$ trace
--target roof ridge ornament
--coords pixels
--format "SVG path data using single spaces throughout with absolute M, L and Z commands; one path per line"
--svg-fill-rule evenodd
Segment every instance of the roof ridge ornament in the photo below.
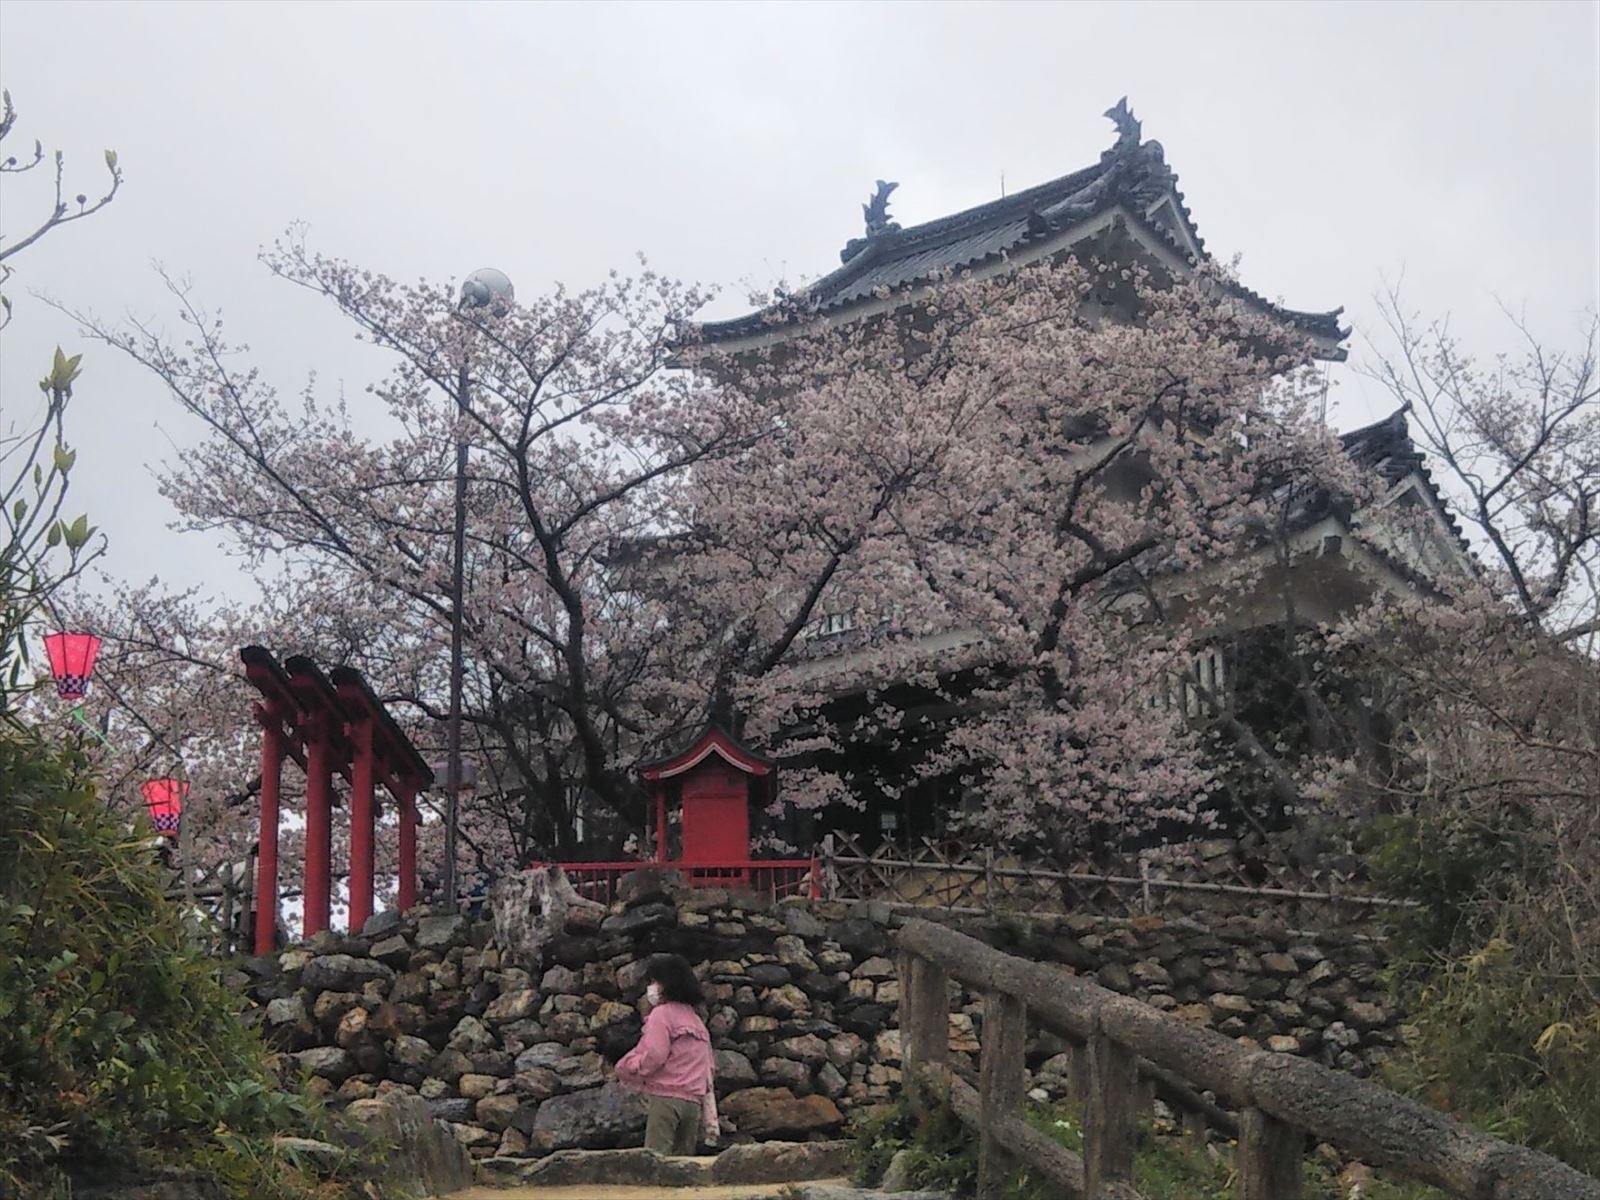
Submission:
M 1105 111 L 1103 115 L 1112 121 L 1118 132 L 1117 140 L 1110 149 L 1102 155 L 1102 160 L 1131 151 L 1141 145 L 1142 129 L 1141 122 L 1135 117 L 1129 106 L 1127 97 L 1123 96 L 1115 105 Z
M 863 205 L 866 237 L 871 238 L 885 233 L 898 231 L 901 226 L 889 219 L 888 204 L 890 194 L 899 186 L 898 182 L 891 181 L 887 182 L 881 179 L 876 181 L 875 191 L 869 202 Z

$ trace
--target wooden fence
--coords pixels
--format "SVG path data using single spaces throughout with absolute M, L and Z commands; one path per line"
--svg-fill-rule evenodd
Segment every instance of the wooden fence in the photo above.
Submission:
M 676 860 L 663 864 L 637 860 L 594 862 L 530 863 L 526 869 L 541 869 L 552 865 L 559 866 L 577 893 L 585 898 L 608 904 L 615 899 L 617 886 L 624 876 L 654 865 L 664 865 L 680 873 L 688 886 L 699 888 L 717 887 L 763 895 L 775 900 L 791 897 L 820 898 L 818 861 L 810 859 L 769 860 L 740 859 L 721 862 L 684 862 Z
M 1255 1050 L 1056 968 L 1006 955 L 966 935 L 917 919 L 899 933 L 900 1034 L 904 1083 L 914 1105 L 943 1099 L 980 1138 L 979 1197 L 989 1200 L 1002 1196 L 1006 1176 L 1018 1163 L 1051 1178 L 1071 1200 L 1139 1200 L 1134 1158 L 1144 1079 L 1192 1110 L 1226 1121 L 1237 1134 L 1236 1168 L 1240 1200 L 1294 1200 L 1301 1195 L 1302 1158 L 1308 1140 L 1326 1142 L 1366 1163 L 1391 1168 L 1463 1200 L 1600 1200 L 1600 1182 L 1544 1154 L 1499 1141 L 1394 1093 L 1296 1056 Z M 1076 1155 L 1025 1122 L 1025 1045 L 1030 1018 L 1074 1044 L 1074 1061 L 1083 1063 L 1084 1154 Z M 984 996 L 977 1087 L 949 1066 L 949 988 L 951 978 Z M 1200 1098 L 1200 1091 L 1216 1095 L 1216 1105 Z
M 1023 857 L 976 841 L 922 839 L 908 844 L 884 844 L 869 852 L 846 834 L 829 834 L 817 853 L 823 893 L 829 899 L 870 899 L 956 911 L 1037 915 L 1074 911 L 1114 916 L 1175 915 L 1199 909 L 1257 915 L 1268 909 L 1292 926 L 1312 928 L 1330 923 L 1344 924 L 1352 915 L 1411 905 L 1371 893 L 1357 878 L 1331 871 L 1307 872 L 1268 861 L 1208 863 L 1184 846 L 1129 857 L 1125 870 L 1096 871 L 1083 867 L 1065 867 L 1038 856 Z
M 167 898 L 180 907 L 196 939 L 210 951 L 226 956 L 252 953 L 254 933 L 254 881 L 255 849 L 242 861 L 216 864 L 197 876 L 182 871 L 166 888 Z

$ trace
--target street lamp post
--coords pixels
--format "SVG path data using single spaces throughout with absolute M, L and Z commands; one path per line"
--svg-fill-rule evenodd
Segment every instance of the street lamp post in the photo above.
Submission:
M 464 574 L 468 446 L 464 420 L 469 410 L 469 361 L 464 352 L 457 382 L 458 427 L 454 488 L 451 661 L 446 773 L 445 861 L 442 881 L 445 903 L 453 910 L 458 904 L 456 873 L 460 790 L 463 784 L 461 745 L 461 715 L 463 680 L 463 644 Z M 494 268 L 485 268 L 474 272 L 462 285 L 459 309 L 509 306 L 514 300 L 514 289 L 508 277 Z

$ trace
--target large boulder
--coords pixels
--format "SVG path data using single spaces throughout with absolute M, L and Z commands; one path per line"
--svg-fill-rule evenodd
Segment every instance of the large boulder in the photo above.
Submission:
M 502 952 L 504 964 L 532 972 L 542 968 L 547 945 L 565 932 L 570 915 L 581 911 L 589 916 L 587 920 L 573 922 L 575 926 L 590 929 L 597 928 L 604 906 L 580 896 L 559 866 L 552 866 L 513 873 L 501 877 L 491 888 L 490 900 L 495 942 Z
M 307 1012 L 302 994 L 295 994 L 270 1000 L 265 1009 L 266 1039 L 275 1049 L 291 1051 L 301 1050 L 314 1045 L 317 1035 L 316 1026 Z
M 381 939 L 374 944 L 370 952 L 370 957 L 396 969 L 403 968 L 409 961 L 412 951 L 410 945 L 403 936 L 396 935 Z
M 787 1088 L 750 1088 L 732 1094 L 720 1102 L 720 1110 L 730 1118 L 741 1133 L 757 1137 L 801 1136 L 836 1129 L 844 1123 L 843 1115 L 831 1099 L 820 1095 L 797 1097 Z
M 550 967 L 542 976 L 540 990 L 545 996 L 558 995 L 575 995 L 581 993 L 581 979 L 578 972 L 569 967 L 557 964 Z
M 643 1133 L 647 1109 L 639 1094 L 612 1082 L 598 1088 L 556 1096 L 539 1105 L 529 1132 L 532 1145 L 543 1152 L 565 1149 L 611 1149 Z
M 346 1117 L 361 1120 L 384 1146 L 393 1178 L 404 1180 L 409 1187 L 427 1196 L 440 1196 L 465 1189 L 474 1182 L 471 1157 L 448 1127 L 431 1116 L 428 1103 L 416 1096 L 395 1091 L 377 1100 L 359 1101 L 346 1110 Z
M 498 1133 L 502 1132 L 510 1126 L 512 1119 L 521 1105 L 520 1097 L 510 1094 L 487 1095 L 477 1101 L 474 1112 L 476 1121 L 479 1125 Z
M 393 1059 L 402 1066 L 419 1067 L 427 1065 L 435 1055 L 435 1051 L 426 1040 L 408 1035 L 401 1035 L 393 1040 Z
M 818 1066 L 828 1059 L 828 1044 L 812 1033 L 780 1040 L 773 1047 L 774 1056 L 790 1059 L 812 1066 Z
M 789 933 L 801 938 L 812 940 L 822 939 L 826 934 L 825 926 L 804 907 L 793 904 L 786 904 L 782 907 L 781 918 Z
M 829 935 L 842 949 L 858 956 L 883 955 L 889 951 L 890 940 L 885 929 L 875 922 L 858 918 L 833 923 L 828 929 Z
M 451 1048 L 470 1054 L 490 1049 L 497 1043 L 493 1034 L 485 1024 L 476 1017 L 469 1015 L 461 1019 L 453 1028 L 447 1044 Z
M 362 927 L 361 933 L 363 937 L 370 939 L 380 939 L 395 933 L 401 929 L 404 923 L 404 917 L 396 910 L 385 910 L 372 914 Z
M 537 1068 L 547 1068 L 573 1056 L 571 1051 L 566 1045 L 555 1042 L 540 1042 L 519 1053 L 514 1060 L 514 1070 L 519 1073 Z
M 788 984 L 792 977 L 790 970 L 784 965 L 777 963 L 762 963 L 748 967 L 747 976 L 751 983 L 758 987 L 765 988 L 781 987 Z
M 436 1119 L 455 1124 L 469 1122 L 472 1118 L 475 1106 L 475 1100 L 462 1097 L 445 1097 L 431 1100 L 427 1102 L 432 1116 Z
M 483 1019 L 490 1024 L 499 1025 L 526 1019 L 537 1012 L 540 1000 L 538 993 L 529 987 L 505 992 L 491 1000 L 484 1012 Z
M 636 1014 L 621 1023 L 608 1026 L 596 1032 L 596 1048 L 607 1061 L 616 1062 L 638 1043 L 642 1030 L 642 1023 Z
M 639 1187 L 668 1189 L 690 1187 L 708 1182 L 708 1164 L 692 1158 L 672 1158 L 641 1148 L 594 1151 L 560 1151 L 545 1157 L 518 1174 L 517 1181 L 525 1186 L 578 1188 L 583 1187 Z
M 393 979 L 394 971 L 384 964 L 367 958 L 359 958 L 346 954 L 330 954 L 313 958 L 301 969 L 300 984 L 312 992 L 334 991 L 339 992 L 360 992 L 367 983 L 373 981 L 387 982 Z
M 711 1182 L 720 1185 L 753 1184 L 774 1184 L 811 1181 L 848 1176 L 850 1172 L 853 1143 L 846 1141 L 807 1142 L 803 1143 L 774 1141 L 733 1146 L 718 1155 L 711 1169 Z
M 690 890 L 681 873 L 674 869 L 652 866 L 646 866 L 625 875 L 617 882 L 616 896 L 625 908 L 631 909 L 647 903 L 664 902 L 674 904 L 681 898 L 689 894 Z
M 714 1074 L 716 1090 L 719 1096 L 755 1086 L 758 1081 L 756 1070 L 746 1055 L 734 1050 L 716 1050 L 714 1054 L 715 1068 Z
M 607 917 L 601 925 L 602 934 L 618 937 L 636 938 L 645 933 L 671 927 L 677 924 L 678 914 L 675 906 L 661 902 L 649 902 L 627 910 L 621 914 Z
M 326 1079 L 336 1085 L 341 1083 L 356 1071 L 356 1066 L 350 1055 L 343 1049 L 335 1047 L 319 1047 L 303 1051 L 294 1056 L 301 1070 L 315 1076 Z
M 467 922 L 465 917 L 458 913 L 446 913 L 423 918 L 419 923 L 415 942 L 419 948 L 444 951 L 459 943 L 467 941 Z

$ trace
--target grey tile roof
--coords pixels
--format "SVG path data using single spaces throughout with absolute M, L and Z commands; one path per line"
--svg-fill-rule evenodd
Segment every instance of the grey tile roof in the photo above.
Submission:
M 1408 407 L 1402 407 L 1382 420 L 1340 435 L 1341 443 L 1347 455 L 1360 466 L 1377 472 L 1389 485 L 1397 484 L 1414 473 L 1418 475 L 1429 496 L 1444 516 L 1460 548 L 1470 555 L 1471 549 L 1452 507 L 1439 488 L 1427 465 L 1426 457 L 1411 438 L 1406 413 Z
M 705 341 L 718 342 L 760 333 L 793 318 L 837 311 L 886 291 L 894 292 L 948 273 L 958 273 L 1011 254 L 1118 206 L 1132 223 L 1186 260 L 1192 255 L 1187 241 L 1145 214 L 1170 195 L 1188 237 L 1204 257 L 1204 248 L 1159 142 L 1139 140 L 1138 125 L 1123 103 L 1107 113 L 1118 124 L 1120 136 L 1098 163 L 1060 178 L 933 221 L 903 229 L 890 223 L 846 244 L 840 268 L 774 306 L 736 318 L 703 324 L 699 332 Z M 1243 297 L 1307 333 L 1338 343 L 1349 333 L 1338 324 L 1339 311 L 1311 313 L 1281 308 L 1242 286 L 1236 290 Z

